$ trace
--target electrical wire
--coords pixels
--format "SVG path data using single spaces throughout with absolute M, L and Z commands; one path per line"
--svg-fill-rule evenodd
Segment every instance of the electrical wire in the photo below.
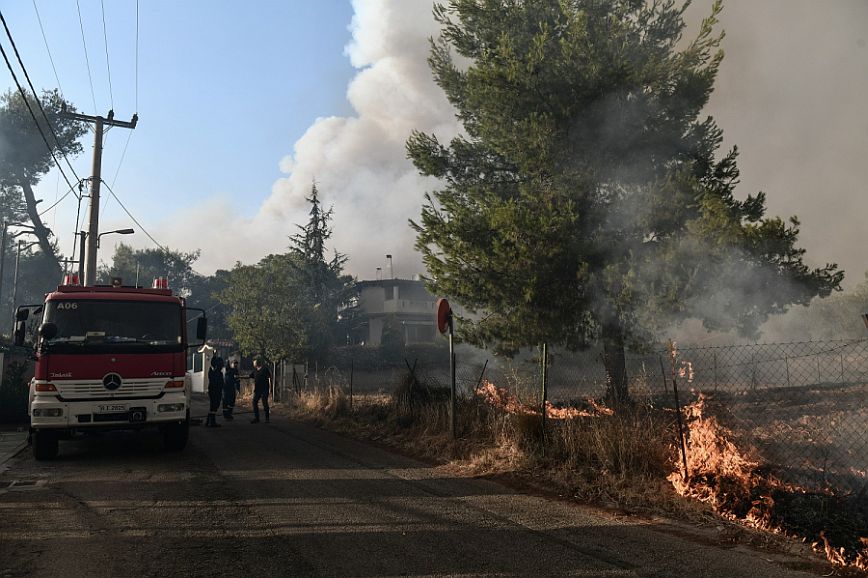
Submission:
M 41 32 L 52 69 L 54 73 L 58 88 L 63 95 L 63 91 L 51 52 L 48 44 L 47 39 L 41 19 L 40 14 L 37 7 L 36 0 L 32 0 Z
M 81 207 L 83 196 L 83 185 L 84 181 L 80 181 L 79 185 L 78 206 L 76 216 L 76 223 L 74 231 L 73 240 L 73 247 L 71 255 L 75 255 L 77 242 L 76 238 L 79 233 L 79 229 L 81 214 Z
M 105 50 L 107 70 L 110 98 L 111 109 L 114 110 L 113 98 L 113 94 L 111 74 L 109 54 L 107 40 L 107 34 L 104 4 L 104 0 L 101 0 L 102 21 L 103 25 L 104 39 Z
M 19 82 L 10 62 L 5 50 L 0 44 L 0 50 L 8 68 L 19 91 L 23 99 L 33 121 L 55 163 L 69 186 L 73 186 L 60 165 L 46 136 L 40 125 L 23 88 Z
M 135 112 L 138 113 L 138 88 L 139 66 L 139 0 L 136 0 L 136 25 L 135 48 Z
M 129 211 L 114 192 L 110 186 L 103 180 L 102 182 L 124 211 L 130 218 L 155 245 L 163 251 L 168 253 L 168 249 L 155 240 L 154 238 Z
M 78 13 L 78 17 L 80 25 L 81 34 L 84 50 L 89 79 L 93 105 L 95 111 L 98 109 L 96 104 L 92 76 L 86 44 L 85 36 L 83 28 L 83 23 L 80 10 L 80 5 L 79 0 L 76 0 L 76 4 Z
M 50 206 L 39 213 L 39 217 L 47 213 L 57 206 L 61 202 L 71 193 L 73 193 L 78 184 L 71 187 L 58 199 Z
M 55 201 L 57 204 L 59 196 L 60 178 L 60 174 L 58 171 L 56 178 Z M 51 229 L 52 231 L 56 229 L 57 221 L 57 211 L 54 211 L 52 218 L 52 224 Z
M 11 45 L 29 86 L 34 95 L 34 99 L 54 139 L 56 148 L 61 154 L 77 182 L 81 180 L 77 174 L 65 152 L 60 149 L 60 144 L 58 136 L 45 111 L 18 50 L 2 11 L 0 11 L 0 18 Z M 63 175 L 67 185 L 71 188 L 73 187 L 63 170 L 44 134 L 41 127 L 34 114 L 31 114 L 49 150 L 58 168 Z M 6 60 L 15 82 L 28 108 L 33 113 L 25 93 L 22 89 L 4 51 L 3 55 Z
M 129 144 L 134 131 L 130 130 L 128 133 L 128 138 L 127 138 L 116 170 L 112 182 L 112 186 L 114 186 L 116 182 L 119 173 L 122 165 L 124 161 L 127 150 Z

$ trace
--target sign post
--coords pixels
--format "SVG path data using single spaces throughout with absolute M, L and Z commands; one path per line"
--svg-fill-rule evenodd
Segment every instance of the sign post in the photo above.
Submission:
M 445 298 L 439 298 L 436 303 L 437 315 L 437 327 L 441 334 L 448 332 L 450 364 L 450 375 L 451 379 L 450 392 L 450 435 L 453 440 L 456 436 L 456 367 L 454 347 L 454 328 L 453 313 L 449 304 Z

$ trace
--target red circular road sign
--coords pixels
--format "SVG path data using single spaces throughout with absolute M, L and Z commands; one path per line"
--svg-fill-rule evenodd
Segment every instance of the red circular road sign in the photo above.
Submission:
M 439 331 L 444 334 L 448 331 L 452 314 L 451 308 L 447 299 L 443 298 L 439 298 L 436 303 L 437 315 L 437 326 Z

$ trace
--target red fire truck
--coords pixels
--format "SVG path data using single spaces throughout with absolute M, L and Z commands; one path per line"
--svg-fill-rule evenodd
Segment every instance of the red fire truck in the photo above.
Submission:
M 18 307 L 16 314 L 15 343 L 23 346 L 28 320 L 36 322 L 36 336 L 34 341 L 35 375 L 30 384 L 29 407 L 32 449 L 36 460 L 51 459 L 57 455 L 59 440 L 92 431 L 157 427 L 162 431 L 166 449 L 177 452 L 185 447 L 189 432 L 191 387 L 186 372 L 187 348 L 204 343 L 207 324 L 203 310 L 187 307 L 184 299 L 173 294 L 164 278 L 155 280 L 152 288 L 128 287 L 115 280 L 111 286 L 80 286 L 75 276 L 67 276 L 57 290 L 48 294 L 41 305 Z M 189 311 L 199 311 L 193 345 L 188 342 L 187 327 Z

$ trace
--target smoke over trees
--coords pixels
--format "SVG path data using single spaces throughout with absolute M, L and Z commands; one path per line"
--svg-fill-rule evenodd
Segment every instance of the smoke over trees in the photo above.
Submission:
M 428 195 L 420 219 L 412 224 L 435 291 L 455 298 L 471 310 L 486 312 L 480 320 L 463 319 L 463 338 L 509 351 L 545 341 L 575 348 L 602 341 L 613 400 L 625 400 L 624 347 L 646 345 L 660 328 L 681 319 L 700 318 L 707 327 L 753 333 L 767 316 L 838 289 L 843 275 L 834 264 L 812 270 L 803 263 L 804 250 L 798 247 L 798 219 L 766 218 L 763 192 L 739 201 L 733 194 L 739 178 L 736 148 L 718 156 L 723 134 L 712 118 L 698 117 L 709 98 L 723 56 L 715 26 L 722 5 L 717 1 L 693 38 L 685 43 L 684 9 L 673 2 L 577 1 L 453 0 L 434 9 L 443 34 L 432 46 L 429 62 L 437 82 L 451 102 L 467 134 L 442 145 L 435 135 L 415 132 L 407 142 L 407 153 L 422 175 L 439 178 L 444 187 Z
M 349 302 L 355 294 L 353 279 L 342 272 L 346 257 L 336 252 L 331 259 L 327 259 L 325 245 L 331 235 L 332 210 L 323 210 L 315 184 L 306 200 L 310 206 L 308 223 L 299 227 L 300 232 L 291 238 L 289 251 L 285 254 L 269 255 L 254 266 L 237 265 L 230 273 L 224 290 L 217 297 L 229 311 L 227 321 L 243 353 L 264 356 L 273 360 L 295 360 L 324 361 L 330 348 L 338 342 L 338 309 Z

